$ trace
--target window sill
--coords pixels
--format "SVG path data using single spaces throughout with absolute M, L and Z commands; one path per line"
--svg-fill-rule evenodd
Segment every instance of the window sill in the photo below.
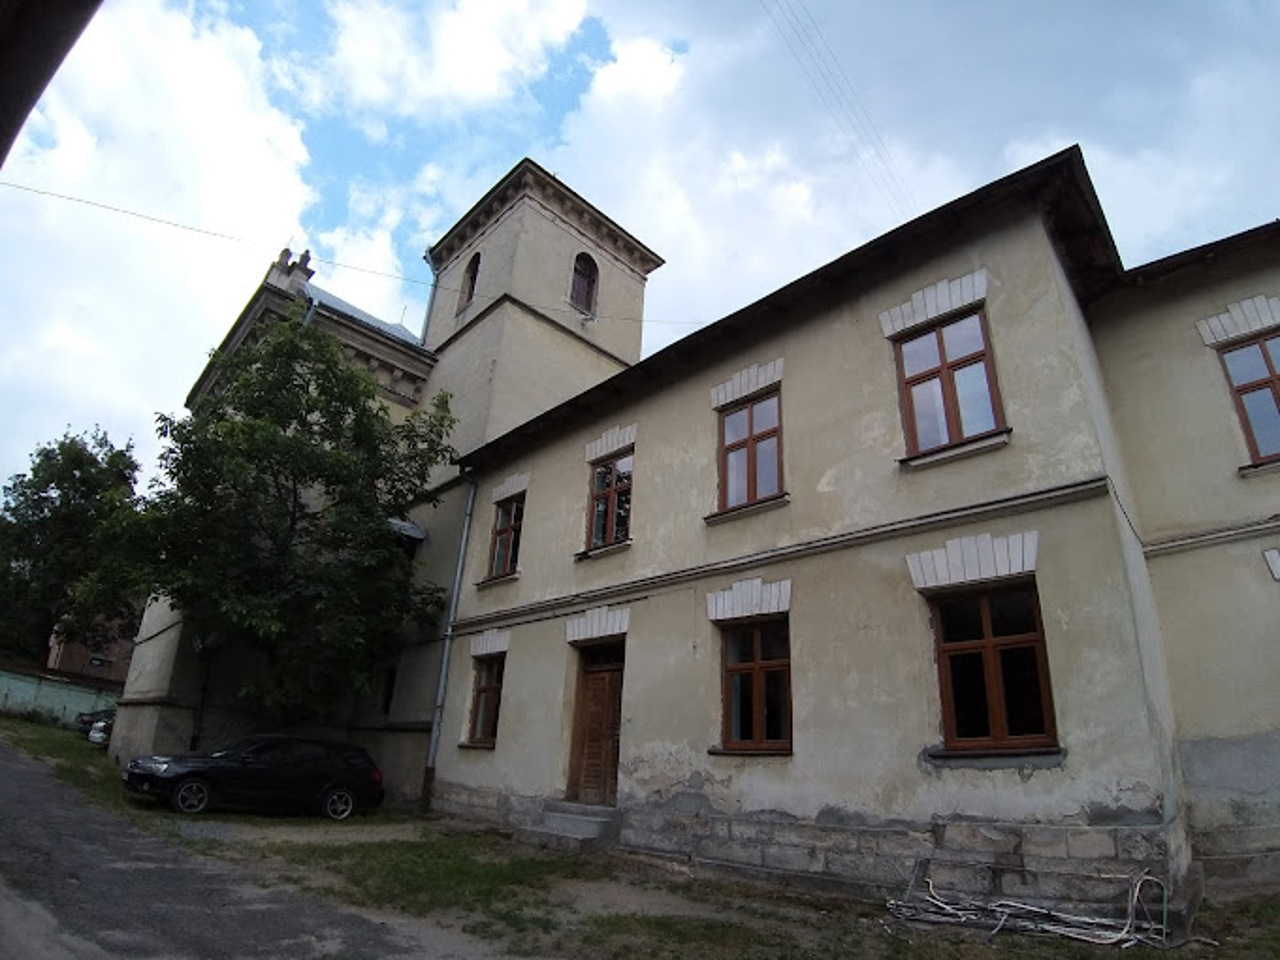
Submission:
M 484 579 L 474 584 L 477 589 L 484 589 L 513 581 L 519 579 L 521 571 L 517 570 L 514 572 Z
M 1010 769 L 1050 769 L 1062 766 L 1067 756 L 1066 750 L 1061 747 L 1044 747 L 1002 750 L 959 750 L 934 747 L 921 750 L 921 758 L 925 764 L 941 768 L 991 770 Z
M 790 501 L 790 493 L 785 491 L 769 498 L 715 512 L 703 517 L 705 525 L 711 526 L 730 521 L 745 516 L 763 512 L 787 505 Z
M 964 458 L 1005 446 L 1010 442 L 1011 428 L 1005 428 L 1000 431 L 950 446 L 898 459 L 899 467 L 905 470 L 916 470 L 942 463 Z
M 459 749 L 472 750 L 493 751 L 495 748 L 495 742 L 478 742 L 462 741 L 457 744 Z
M 713 746 L 707 749 L 708 755 L 732 757 L 736 756 L 751 757 L 791 757 L 793 753 L 791 747 L 772 749 L 748 748 L 749 749 L 727 748 L 720 746 Z
M 625 551 L 630 548 L 632 541 L 629 537 L 628 539 L 587 549 L 574 554 L 575 562 L 591 559 Z
M 1238 474 L 1243 478 L 1248 478 L 1257 475 L 1280 471 L 1280 459 L 1276 459 L 1257 463 L 1245 465 L 1238 468 Z

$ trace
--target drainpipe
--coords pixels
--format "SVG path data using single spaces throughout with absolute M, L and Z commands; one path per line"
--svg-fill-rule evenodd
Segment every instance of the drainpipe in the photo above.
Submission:
M 308 307 L 302 321 L 301 326 L 305 327 L 309 326 L 313 318 L 314 313 L 318 304 L 317 300 L 313 297 L 307 296 Z
M 425 347 L 432 315 L 438 285 L 439 277 L 428 251 L 423 255 L 423 259 L 431 270 L 433 278 L 421 336 L 421 345 Z
M 477 489 L 477 484 L 474 478 L 463 472 L 463 477 L 469 485 L 466 508 L 459 542 L 443 645 L 436 697 L 433 711 L 428 754 L 424 777 L 422 797 L 423 807 L 429 811 L 433 792 L 436 764 L 441 734 L 442 721 L 454 633 L 465 558 Z

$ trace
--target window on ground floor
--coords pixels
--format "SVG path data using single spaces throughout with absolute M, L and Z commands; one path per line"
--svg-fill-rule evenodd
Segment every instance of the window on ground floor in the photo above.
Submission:
M 469 743 L 479 745 L 493 745 L 496 740 L 505 662 L 505 652 L 487 656 L 475 658 L 475 679 L 469 737 Z
M 722 746 L 724 750 L 789 752 L 792 747 L 789 632 L 787 617 L 780 617 L 722 626 L 723 650 L 723 721 Z
M 1056 733 L 1047 660 L 1037 592 L 1032 582 L 1019 585 L 941 595 L 930 600 L 936 643 L 945 740 L 947 749 L 969 751 L 1009 751 L 1056 747 Z

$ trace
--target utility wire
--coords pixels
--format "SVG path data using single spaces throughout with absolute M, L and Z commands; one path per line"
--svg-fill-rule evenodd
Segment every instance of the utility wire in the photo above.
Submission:
M 802 0 L 776 0 L 772 8 L 763 0 L 757 0 L 835 122 L 836 130 L 846 140 L 872 186 L 883 195 L 898 215 L 907 218 L 916 214 L 917 207 L 865 107 L 857 97 L 855 90 Z M 816 34 L 828 52 L 824 55 L 812 38 Z M 799 5 L 799 12 L 792 6 L 793 2 Z M 809 26 L 801 17 L 801 11 Z
M 240 237 L 191 225 L 118 206 L 8 181 L 0 180 L 0 187 L 6 187 L 45 197 L 71 202 L 173 228 L 231 242 L 250 245 L 250 241 Z M 387 271 L 353 265 L 312 255 L 311 261 L 343 269 L 377 276 L 426 287 L 435 287 L 438 292 L 461 293 L 461 287 L 452 287 Z M 614 317 L 596 314 L 595 319 L 646 324 L 702 326 L 706 322 L 698 320 L 657 320 L 632 317 Z M 581 315 L 577 308 L 534 304 L 535 308 L 542 312 Z

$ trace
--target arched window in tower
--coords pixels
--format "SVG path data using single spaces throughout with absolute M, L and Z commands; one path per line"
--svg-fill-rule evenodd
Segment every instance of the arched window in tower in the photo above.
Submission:
M 571 305 L 584 313 L 593 314 L 596 306 L 596 296 L 599 270 L 595 262 L 587 253 L 581 253 L 575 258 L 570 296 Z
M 474 297 L 481 257 L 480 252 L 475 252 L 469 261 L 465 269 L 456 313 L 460 313 L 470 304 Z

